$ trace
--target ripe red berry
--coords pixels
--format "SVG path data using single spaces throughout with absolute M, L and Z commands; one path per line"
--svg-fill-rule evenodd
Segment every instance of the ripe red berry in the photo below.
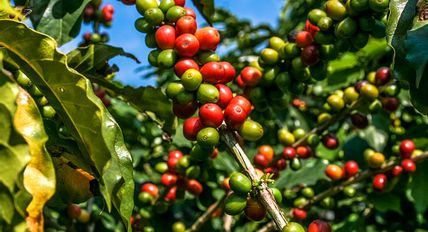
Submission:
M 261 71 L 254 67 L 247 66 L 242 70 L 240 75 L 242 79 L 246 86 L 253 86 L 257 85 L 260 81 L 261 80 L 263 73 L 262 75 Z
M 402 158 L 409 158 L 413 152 L 416 148 L 416 147 L 413 141 L 408 139 L 402 141 L 399 146 L 400 153 Z
M 106 12 L 102 14 L 103 18 L 104 21 L 107 22 L 111 22 L 113 19 L 113 14 L 108 12 Z
M 348 161 L 347 161 L 344 166 L 345 174 L 347 177 L 351 177 L 355 175 L 359 172 L 359 168 L 358 163 L 352 160 Z
M 273 167 L 268 167 L 264 169 L 264 173 L 273 174 L 272 177 L 274 179 L 275 179 L 279 177 L 279 170 L 277 168 Z
M 214 28 L 210 27 L 206 27 L 196 31 L 195 35 L 198 40 L 199 40 L 200 46 L 200 50 L 211 50 L 215 51 L 220 41 L 220 35 L 218 31 Z
M 294 219 L 295 217 L 298 220 L 302 220 L 306 219 L 307 215 L 307 212 L 305 210 L 297 208 L 293 208 L 292 211 Z
M 399 107 L 400 103 L 398 99 L 394 97 L 385 97 L 381 99 L 382 106 L 385 110 L 393 112 L 397 110 Z
M 217 103 L 221 108 L 225 108 L 229 104 L 233 97 L 233 94 L 230 88 L 227 86 L 223 84 L 217 84 L 214 86 L 218 89 L 219 93 L 219 99 Z
M 211 103 L 207 103 L 203 105 L 202 105 L 199 110 L 199 116 L 201 121 L 203 125 L 211 127 L 216 127 L 220 126 L 223 121 L 224 118 L 222 110 L 217 104 Z
M 177 187 L 175 186 L 170 189 L 169 190 L 166 195 L 165 198 L 166 201 L 174 201 L 176 199 Z
M 303 64 L 309 66 L 315 65 L 315 64 L 319 62 L 320 58 L 320 53 L 318 47 L 317 47 L 313 45 L 311 45 L 304 47 L 304 49 L 302 51 L 300 56 Z
M 225 75 L 225 70 L 223 65 L 219 62 L 208 62 L 201 67 L 200 71 L 203 77 L 204 81 L 210 83 L 210 84 L 214 84 L 221 83 Z
M 403 170 L 407 172 L 411 172 L 411 173 L 416 171 L 416 166 L 415 162 L 411 159 L 406 159 L 402 160 L 402 161 L 401 165 L 403 169 Z
M 379 190 L 383 190 L 387 183 L 387 176 L 384 174 L 378 174 L 374 176 L 373 182 L 372 184 L 374 189 Z
M 196 19 L 196 15 L 194 11 L 192 11 L 194 10 L 188 7 L 184 7 L 186 12 L 186 16 L 190 16 L 194 18 L 195 19 Z
M 220 62 L 221 66 L 222 64 L 225 71 L 224 77 L 221 81 L 221 83 L 226 84 L 233 80 L 235 78 L 236 72 L 234 67 L 228 62 Z
M 177 176 L 175 174 L 169 173 L 164 173 L 163 175 L 162 173 L 161 179 L 161 183 L 165 186 L 169 187 L 175 185 L 177 182 Z
M 276 161 L 276 168 L 279 170 L 284 170 L 286 168 L 287 164 L 285 159 L 283 158 L 279 159 Z
M 310 157 L 312 153 L 312 149 L 308 146 L 298 146 L 296 150 L 296 153 L 299 158 L 305 159 Z
M 176 36 L 176 32 L 174 27 L 169 25 L 163 25 L 156 30 L 155 37 L 156 43 L 159 48 L 163 50 L 168 49 L 173 49 L 175 45 Z
M 182 57 L 192 57 L 198 52 L 199 48 L 199 42 L 194 35 L 186 33 L 181 35 L 175 40 L 175 50 L 178 55 Z
M 332 231 L 331 226 L 326 222 L 318 219 L 316 220 L 315 220 L 310 224 L 308 228 L 308 232 L 330 232 Z
M 77 219 L 80 215 L 82 211 L 80 206 L 76 204 L 70 204 L 67 208 L 67 213 L 69 217 L 73 219 Z
M 136 0 L 121 0 L 123 4 L 124 3 L 126 5 L 134 5 L 136 2 Z
M 239 88 L 244 89 L 246 86 L 245 82 L 243 80 L 241 75 L 238 75 L 235 80 L 235 81 Z
M 173 111 L 175 115 L 179 118 L 187 118 L 191 116 L 196 112 L 197 108 L 197 104 L 195 101 L 191 101 L 191 102 L 184 104 L 180 104 L 176 102 L 174 102 L 173 107 Z
M 331 134 L 327 134 L 322 137 L 322 142 L 325 147 L 329 149 L 333 150 L 339 147 L 339 142 L 335 135 Z
M 197 24 L 195 19 L 191 16 L 182 16 L 176 23 L 176 27 L 175 25 L 177 35 L 185 34 L 186 33 L 193 34 L 196 32 L 197 28 Z
M 218 156 L 219 152 L 218 148 L 215 148 L 212 153 L 210 157 L 210 158 L 214 159 Z
M 265 156 L 261 154 L 258 154 L 254 156 L 254 162 L 255 164 L 260 166 L 263 167 L 263 168 L 268 166 L 269 162 L 269 161 Z
M 342 179 L 344 176 L 344 171 L 340 166 L 333 164 L 329 164 L 326 168 L 325 173 L 331 180 L 336 181 Z
M 393 167 L 390 171 L 391 176 L 395 177 L 401 174 L 403 170 L 404 169 L 400 166 L 397 165 Z
M 363 129 L 367 127 L 369 122 L 367 116 L 361 113 L 358 112 L 351 115 L 351 119 L 352 123 L 356 128 Z
M 375 77 L 375 81 L 377 85 L 382 85 L 386 84 L 389 80 L 391 76 L 391 73 L 389 68 L 387 67 L 380 67 L 376 72 Z
M 189 69 L 192 69 L 199 70 L 199 65 L 191 58 L 183 58 L 179 60 L 177 60 L 179 61 L 175 64 L 174 69 L 175 74 L 179 77 L 181 77 L 183 73 Z
M 260 221 L 264 219 L 266 215 L 266 210 L 264 206 L 256 200 L 251 198 L 247 200 L 246 206 L 244 211 L 246 216 L 251 220 L 256 221 Z
M 114 6 L 110 4 L 106 4 L 108 5 L 103 6 L 102 11 L 103 15 L 105 13 L 108 13 L 113 14 L 114 12 Z
M 290 160 L 296 157 L 296 150 L 292 147 L 285 147 L 283 150 L 283 156 L 285 159 L 289 159 Z
M 203 187 L 198 181 L 194 179 L 191 179 L 187 181 L 186 190 L 190 193 L 196 196 L 198 196 L 202 193 L 203 189 Z
M 307 20 L 305 24 L 305 31 L 309 32 L 313 38 L 314 38 L 316 34 L 320 29 L 319 27 L 312 24 L 311 24 L 309 20 Z
M 150 194 L 151 196 L 156 197 L 157 197 L 159 192 L 158 187 L 154 184 L 150 183 L 146 183 L 142 185 L 140 189 L 140 192 L 146 192 Z
M 235 104 L 229 104 L 226 108 L 224 112 L 224 117 L 225 121 L 229 128 L 237 129 L 244 123 L 248 116 L 248 113 L 244 110 L 242 106 Z
M 183 133 L 186 139 L 193 141 L 195 141 L 197 136 L 197 134 L 200 130 L 204 128 L 204 126 L 199 117 L 192 117 L 188 119 L 183 123 Z
M 307 47 L 307 46 L 311 45 L 313 41 L 313 37 L 312 36 L 309 32 L 305 31 L 301 31 L 297 33 L 295 39 L 296 45 L 301 48 Z
M 182 8 L 185 4 L 186 0 L 174 0 L 174 2 L 176 6 L 181 6 Z
M 246 98 L 242 96 L 236 96 L 234 97 L 233 97 L 229 104 L 230 105 L 238 105 L 242 107 L 248 115 L 251 112 L 252 106 L 249 100 Z

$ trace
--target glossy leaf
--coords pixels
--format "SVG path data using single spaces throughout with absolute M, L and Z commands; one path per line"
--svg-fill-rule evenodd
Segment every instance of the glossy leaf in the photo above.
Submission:
M 91 84 L 86 78 L 74 70 L 68 68 L 65 55 L 56 51 L 56 42 L 52 39 L 27 27 L 23 24 L 8 20 L 0 20 L 0 45 L 5 47 L 23 71 L 42 92 L 61 118 L 78 144 L 84 161 L 94 167 L 90 172 L 99 179 L 101 193 L 106 201 L 107 210 L 110 210 L 112 201 L 127 226 L 133 207 L 133 192 L 134 188 L 131 157 L 125 146 L 120 129 L 101 101 L 93 92 Z
M 212 18 L 214 14 L 215 10 L 214 4 L 214 0 L 192 0 L 193 3 L 204 18 L 211 26 L 213 21 L 213 19 Z
M 37 1 L 32 1 L 33 5 L 32 14 L 31 12 L 30 18 L 35 29 L 39 31 L 47 34 L 51 36 L 61 45 L 73 39 L 79 34 L 82 20 L 81 16 L 85 7 L 91 0 L 75 0 L 71 1 L 55 0 L 41 0 Z
M 425 48 L 428 44 L 426 40 L 426 34 L 428 31 L 427 21 L 419 21 L 414 19 L 418 17 L 417 7 L 416 7 L 418 0 L 403 1 L 405 0 L 392 0 L 390 4 L 390 16 L 388 17 L 387 32 L 387 37 L 389 45 L 393 47 L 395 55 L 394 58 L 394 69 L 397 73 L 399 78 L 408 81 L 410 88 L 411 102 L 418 110 L 425 114 L 428 114 L 428 92 L 424 90 L 428 87 L 428 54 L 421 52 L 420 48 Z
M 42 118 L 35 102 L 25 90 L 20 89 L 16 101 L 17 107 L 13 122 L 16 129 L 28 144 L 30 151 L 31 159 L 24 171 L 24 177 L 23 181 L 26 189 L 32 196 L 32 199 L 26 210 L 29 214 L 26 218 L 28 229 L 33 232 L 44 230 L 43 208 L 48 200 L 51 198 L 55 191 L 55 173 L 51 158 L 45 147 L 45 144 L 48 139 L 46 132 L 44 131 Z

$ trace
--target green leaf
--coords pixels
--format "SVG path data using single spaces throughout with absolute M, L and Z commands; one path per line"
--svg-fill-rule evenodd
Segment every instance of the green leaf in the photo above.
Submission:
M 43 209 L 47 201 L 52 197 L 55 192 L 56 187 L 55 180 L 55 172 L 50 154 L 47 151 L 45 145 L 48 139 L 48 137 L 44 129 L 42 117 L 34 100 L 25 90 L 20 89 L 16 100 L 17 108 L 14 116 L 13 123 L 19 134 L 24 138 L 30 149 L 31 159 L 27 166 L 25 167 L 23 179 L 25 188 L 32 196 L 32 200 L 25 210 L 29 213 L 26 218 L 27 224 L 30 231 L 43 231 L 44 226 Z
M 94 45 L 92 44 L 83 48 L 81 47 L 77 48 L 67 54 L 69 67 L 70 67 L 85 75 L 88 72 L 92 70 L 98 70 L 102 68 L 105 64 L 108 61 L 112 58 L 118 56 L 118 55 L 123 56 L 130 58 L 134 60 L 138 63 L 140 63 L 138 59 L 133 55 L 129 53 L 125 52 L 123 48 L 116 47 L 105 44 L 98 44 Z
M 368 201 L 372 204 L 374 205 L 375 209 L 381 212 L 393 211 L 402 214 L 401 207 L 401 202 L 400 197 L 391 193 L 377 194 L 379 193 L 373 193 L 368 195 Z
M 111 202 L 115 206 L 130 231 L 129 220 L 132 212 L 134 187 L 131 156 L 125 146 L 121 132 L 119 127 L 101 101 L 93 92 L 90 81 L 80 74 L 67 66 L 67 57 L 56 50 L 56 42 L 48 36 L 37 32 L 20 23 L 9 20 L 0 20 L 0 45 L 5 47 L 23 71 L 42 92 L 61 118 L 78 144 L 83 156 L 83 160 L 95 167 L 92 171 L 99 181 L 100 189 L 109 210 L 111 209 Z
M 0 222 L 2 221 L 1 218 L 2 219 L 8 224 L 10 224 L 14 215 L 14 208 L 13 199 L 9 192 L 4 186 L 0 184 Z
M 320 180 L 328 180 L 327 176 L 325 175 L 324 171 L 328 164 L 329 163 L 319 159 L 315 160 L 306 160 L 302 161 L 302 168 L 296 171 L 288 170 L 282 173 L 278 179 L 274 182 L 274 187 L 283 188 L 290 188 L 298 184 L 313 185 Z
M 371 125 L 364 129 L 359 130 L 358 133 L 359 137 L 366 140 L 369 145 L 374 149 L 377 151 L 382 152 L 385 147 L 388 141 L 389 136 L 387 130 L 388 132 L 388 124 L 389 120 L 387 116 L 383 114 L 378 114 L 373 116 Z
M 428 208 L 428 199 L 426 195 L 428 191 L 428 183 L 427 185 L 426 181 L 428 178 L 428 172 L 426 171 L 428 167 L 428 162 L 426 161 L 417 165 L 417 169 L 413 175 L 410 183 L 409 184 L 409 188 L 411 192 L 411 196 L 412 196 L 415 202 L 415 207 L 417 212 L 420 213 L 424 213 Z
M 33 12 L 29 15 L 35 29 L 51 36 L 61 45 L 73 39 L 79 34 L 82 20 L 81 16 L 85 7 L 91 0 L 75 0 L 71 1 L 57 0 L 40 0 L 38 1 L 32 1 L 33 5 Z
M 428 92 L 424 90 L 428 87 L 428 53 L 421 51 L 421 48 L 425 48 L 428 44 L 426 40 L 426 35 L 428 31 L 428 22 L 415 20 L 418 16 L 417 7 L 416 7 L 418 0 L 392 0 L 390 4 L 390 14 L 388 18 L 387 29 L 387 37 L 389 45 L 394 49 L 394 69 L 397 73 L 399 78 L 408 81 L 410 85 L 411 102 L 418 110 L 425 114 L 428 114 Z
M 214 0 L 192 0 L 193 3 L 204 18 L 211 26 L 213 21 L 213 19 L 212 18 L 214 14 L 215 11 Z
M 240 169 L 237 163 L 234 159 L 232 155 L 231 155 L 226 151 L 220 151 L 218 155 L 215 159 L 212 160 L 214 168 L 217 170 L 221 170 L 227 172 L 228 174 L 238 170 L 240 170 Z

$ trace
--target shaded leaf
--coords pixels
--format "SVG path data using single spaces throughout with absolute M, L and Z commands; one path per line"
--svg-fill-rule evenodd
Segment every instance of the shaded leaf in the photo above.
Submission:
M 14 125 L 16 130 L 20 133 L 27 143 L 29 147 L 31 156 L 31 160 L 26 167 L 24 171 L 24 177 L 23 181 L 26 189 L 32 196 L 32 199 L 26 210 L 28 212 L 28 216 L 26 217 L 27 225 L 30 231 L 43 231 L 44 229 L 43 208 L 47 201 L 51 198 L 55 191 L 55 173 L 51 158 L 45 147 L 45 144 L 48 139 L 47 135 L 44 130 L 42 118 L 35 102 L 25 90 L 20 89 L 16 101 L 17 107 L 14 119 Z
M 382 114 L 378 114 L 373 116 L 371 125 L 364 129 L 358 130 L 358 135 L 363 139 L 365 139 L 370 146 L 377 151 L 382 152 L 385 147 L 387 144 L 389 136 L 388 133 L 388 124 L 389 120 L 387 116 Z
M 14 215 L 14 210 L 13 199 L 9 192 L 4 186 L 0 184 L 0 223 L 3 219 L 7 224 L 10 224 Z
M 400 197 L 391 193 L 377 194 L 379 193 L 373 193 L 369 195 L 368 196 L 368 201 L 372 204 L 374 205 L 375 209 L 381 212 L 393 211 L 401 214 L 401 204 Z
M 211 26 L 212 24 L 212 18 L 214 14 L 215 10 L 214 4 L 214 0 L 192 0 L 193 3 L 204 18 Z
M 101 101 L 93 92 L 91 84 L 85 77 L 68 67 L 66 63 L 67 57 L 56 50 L 56 42 L 52 39 L 27 27 L 23 24 L 8 20 L 0 20 L 0 45 L 5 47 L 22 70 L 42 92 L 61 118 L 78 144 L 82 154 L 82 159 L 95 168 L 90 170 L 99 180 L 101 193 L 106 201 L 107 208 L 111 210 L 111 201 L 121 215 L 122 219 L 128 227 L 133 205 L 133 192 L 134 188 L 131 157 L 125 146 L 120 129 Z
M 71 1 L 57 0 L 39 0 L 37 1 L 32 1 L 33 5 L 32 11 L 30 18 L 35 29 L 39 31 L 47 34 L 51 36 L 61 45 L 73 39 L 79 34 L 82 20 L 81 16 L 85 7 L 91 0 L 75 0 Z
M 428 191 L 428 184 L 427 186 L 426 181 L 428 178 L 428 174 L 427 170 L 428 166 L 428 162 L 425 161 L 425 162 L 418 164 L 416 172 L 414 173 L 410 183 L 409 184 L 410 191 L 415 203 L 416 212 L 423 213 L 428 209 L 428 199 L 426 195 Z
M 325 175 L 324 171 L 328 164 L 329 163 L 318 159 L 314 160 L 310 160 L 306 160 L 302 161 L 302 168 L 296 171 L 289 170 L 289 169 L 281 173 L 280 177 L 276 180 L 274 186 L 280 188 L 290 188 L 298 184 L 313 185 L 320 180 L 328 180 L 327 176 Z

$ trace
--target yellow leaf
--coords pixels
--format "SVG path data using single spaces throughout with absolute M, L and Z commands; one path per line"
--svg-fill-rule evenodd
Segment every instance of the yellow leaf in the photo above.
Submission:
M 26 167 L 24 171 L 24 186 L 28 192 L 32 195 L 32 199 L 26 210 L 28 214 L 26 220 L 29 231 L 34 232 L 43 231 L 43 208 L 46 202 L 51 198 L 55 191 L 55 172 L 51 158 L 46 149 L 45 144 L 48 139 L 48 137 L 44 129 L 41 115 L 37 108 L 36 104 L 29 94 L 24 90 L 20 88 L 16 102 L 17 106 L 14 118 L 14 125 L 16 129 L 21 135 L 24 138 L 30 149 L 31 160 Z

